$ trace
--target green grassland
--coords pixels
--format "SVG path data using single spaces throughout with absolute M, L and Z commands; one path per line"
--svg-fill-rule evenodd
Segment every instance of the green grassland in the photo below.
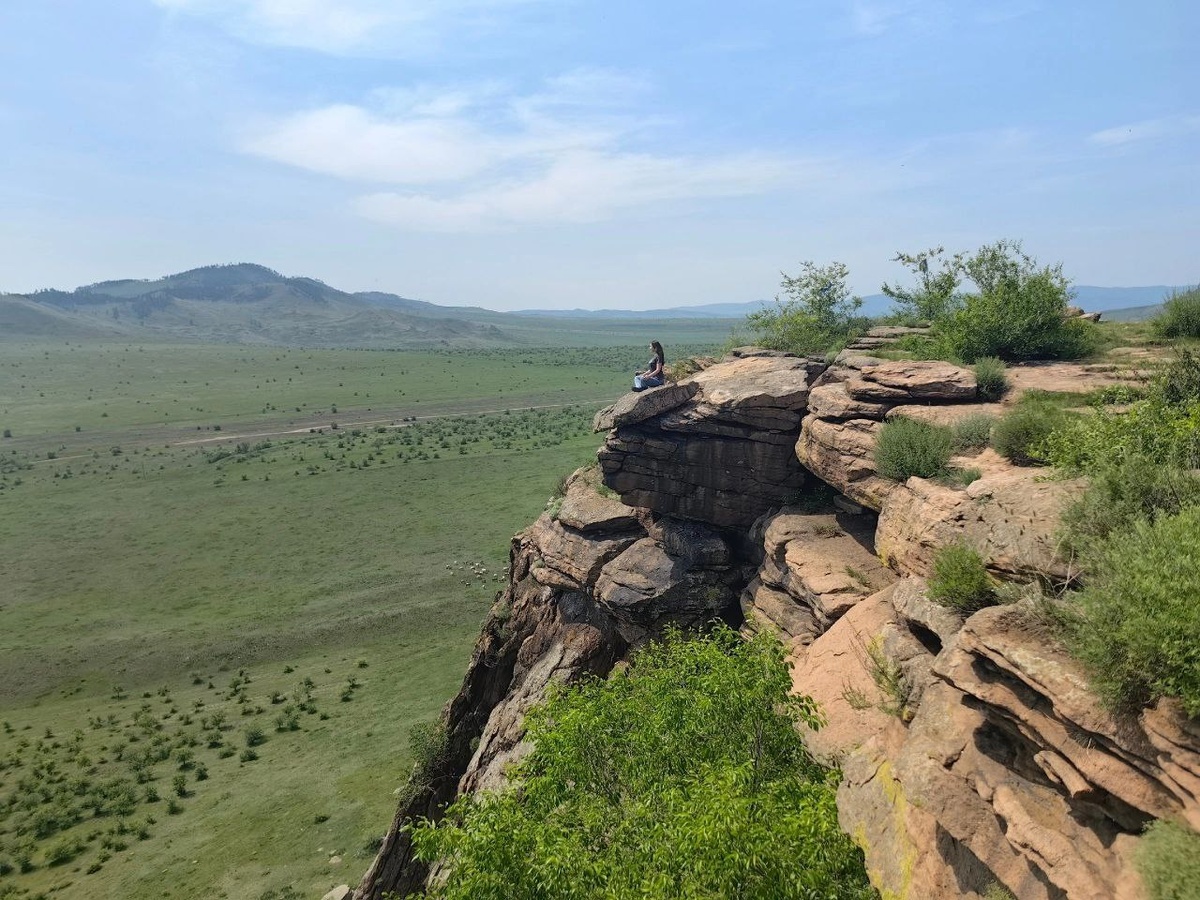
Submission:
M 562 475 L 594 458 L 593 411 L 622 392 L 644 353 L 641 348 L 471 353 L 279 350 L 265 347 L 0 343 L 0 423 L 14 435 L 0 440 L 0 722 L 0 897 L 261 897 L 312 896 L 362 875 L 410 767 L 406 736 L 414 723 L 430 720 L 457 687 L 479 624 L 503 578 L 509 537 L 543 510 Z M 258 726 L 266 740 L 248 748 L 247 729 Z

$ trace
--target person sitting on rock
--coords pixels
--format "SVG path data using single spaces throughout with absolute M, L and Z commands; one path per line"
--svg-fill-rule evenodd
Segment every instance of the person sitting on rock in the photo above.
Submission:
M 664 369 L 665 361 L 663 348 L 660 342 L 655 340 L 649 344 L 655 356 L 648 362 L 646 371 L 635 373 L 633 391 L 639 392 L 648 388 L 660 386 L 665 383 L 665 374 Z

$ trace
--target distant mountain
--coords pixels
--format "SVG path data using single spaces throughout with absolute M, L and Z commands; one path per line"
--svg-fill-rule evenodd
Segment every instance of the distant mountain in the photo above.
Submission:
M 434 305 L 387 295 L 392 304 L 374 303 L 363 297 L 337 290 L 316 279 L 286 276 L 255 263 L 202 267 L 154 280 L 122 280 L 101 282 L 70 291 L 44 290 L 23 297 L 7 296 L 3 315 L 20 326 L 11 333 L 57 336 L 72 327 L 76 336 L 139 337 L 263 344 L 354 347 L 496 346 L 514 342 L 493 323 L 470 321 Z

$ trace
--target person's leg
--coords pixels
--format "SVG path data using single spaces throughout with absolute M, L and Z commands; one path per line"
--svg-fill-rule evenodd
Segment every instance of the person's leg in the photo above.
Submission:
M 643 388 L 656 387 L 664 385 L 664 380 L 662 377 L 654 376 L 638 378 Z
M 640 374 L 634 377 L 633 391 L 639 392 L 645 389 L 644 378 Z

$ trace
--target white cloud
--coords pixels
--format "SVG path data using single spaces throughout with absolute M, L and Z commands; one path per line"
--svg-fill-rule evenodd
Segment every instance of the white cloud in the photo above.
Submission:
M 1089 141 L 1106 146 L 1119 146 L 1138 142 L 1189 135 L 1200 131 L 1200 116 L 1190 115 L 1173 116 L 1130 123 L 1098 131 L 1089 136 Z
M 169 11 L 208 19 L 246 40 L 259 43 L 307 48 L 329 53 L 342 54 L 360 51 L 404 54 L 425 52 L 440 33 L 457 28 L 476 27 L 492 13 L 539 0 L 151 0 L 154 4 Z
M 439 93 L 424 87 L 374 93 L 375 108 L 351 105 L 328 106 L 261 123 L 244 137 L 241 146 L 245 152 L 302 169 L 379 188 L 355 200 L 357 212 L 370 219 L 406 227 L 444 231 L 485 230 L 513 225 L 594 222 L 631 209 L 663 209 L 694 199 L 755 195 L 782 185 L 818 181 L 815 164 L 762 153 L 647 152 L 637 144 L 642 132 L 652 127 L 652 119 L 628 113 L 625 100 L 642 88 L 637 81 L 610 73 L 584 69 L 552 80 L 543 91 L 517 95 L 490 84 L 476 90 L 456 89 Z

